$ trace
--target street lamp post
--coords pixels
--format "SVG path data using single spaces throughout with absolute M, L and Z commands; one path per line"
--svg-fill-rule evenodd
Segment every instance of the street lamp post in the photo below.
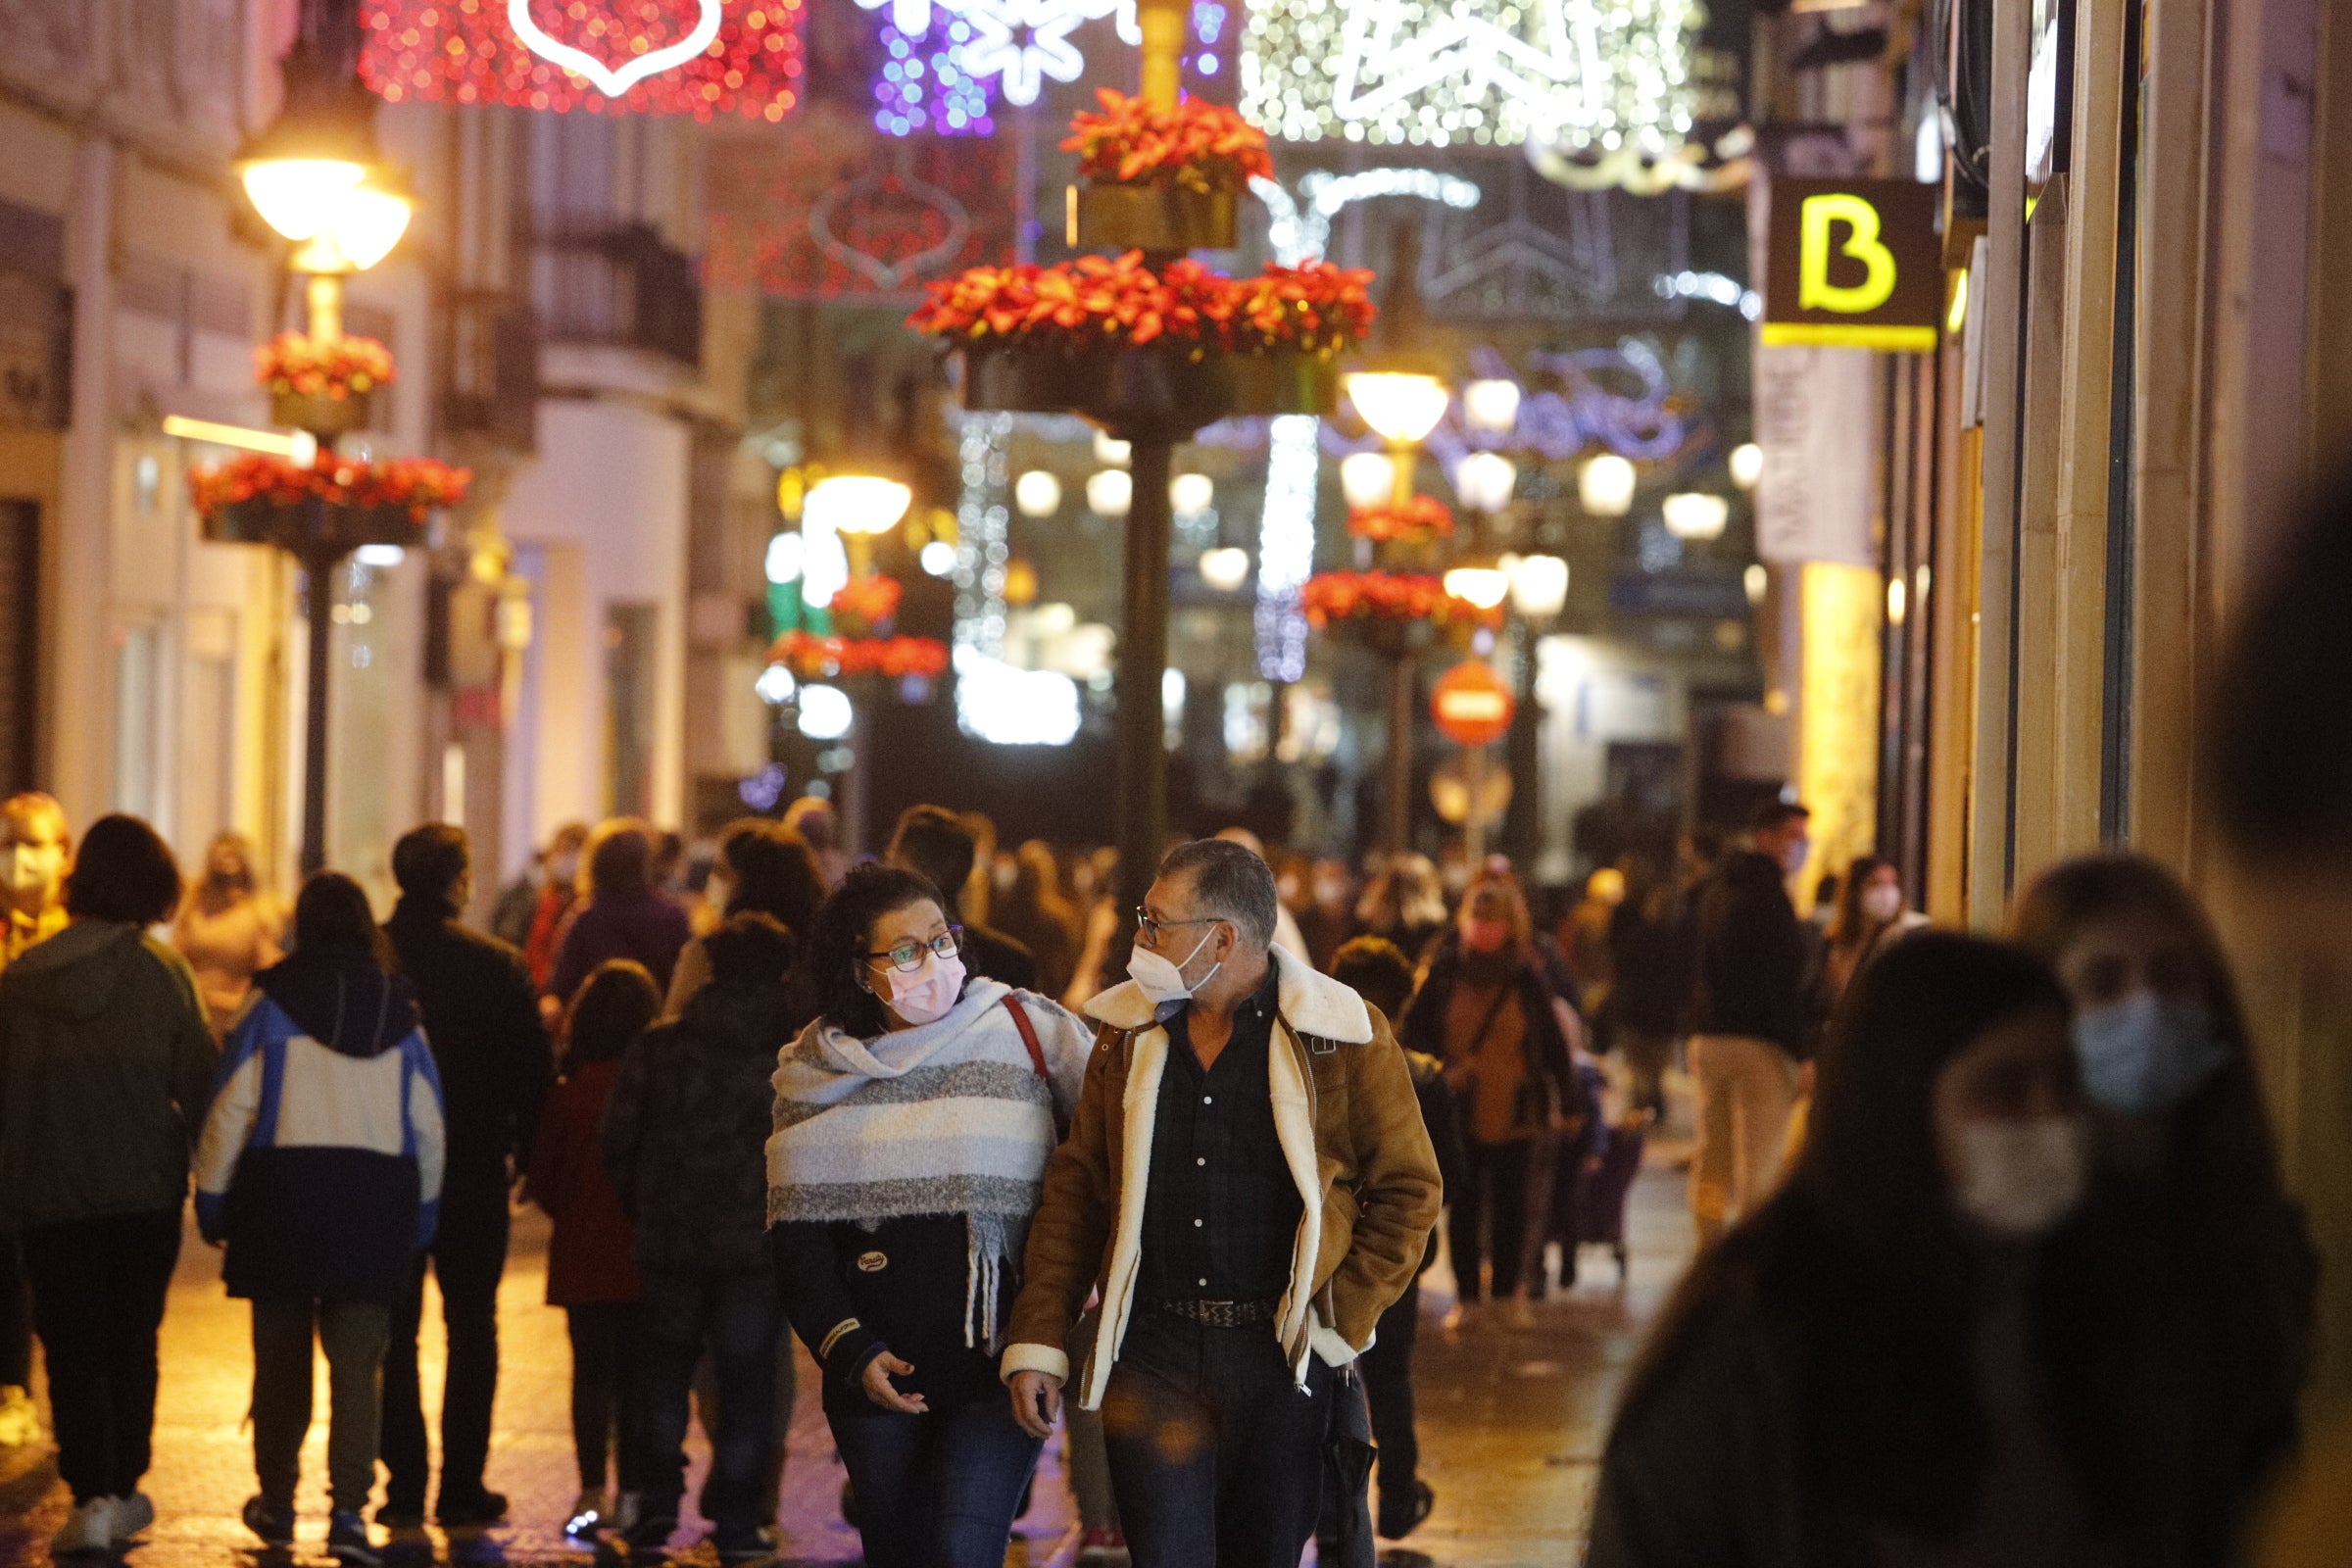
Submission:
M 1543 636 L 1555 624 L 1564 610 L 1570 582 L 1570 564 L 1562 557 L 1539 554 L 1518 559 L 1510 573 L 1510 603 L 1521 623 L 1522 650 L 1517 672 L 1517 706 L 1513 724 L 1506 738 L 1506 763 L 1515 788 L 1505 824 L 1505 845 L 1515 863 L 1531 874 L 1542 846 L 1542 810 L 1540 772 L 1541 712 L 1537 700 L 1538 653 Z
M 379 263 L 403 237 L 414 204 L 386 183 L 374 165 L 373 99 L 350 73 L 331 64 L 316 33 L 314 13 L 306 9 L 306 33 L 284 61 L 285 106 L 277 121 L 246 146 L 237 162 L 243 184 L 258 213 L 281 236 L 298 246 L 290 267 L 306 276 L 309 334 L 322 344 L 341 340 L 343 278 Z M 303 571 L 308 627 L 304 804 L 300 868 L 306 878 L 325 866 L 332 572 L 353 546 L 330 522 L 325 502 L 314 497 L 307 503 L 303 541 L 293 552 Z M 329 449 L 351 415 L 331 424 L 326 410 L 310 409 L 311 435 Z
M 874 542 L 898 526 L 912 504 L 911 487 L 884 475 L 846 473 L 826 476 L 809 489 L 803 504 L 804 528 L 836 533 L 844 546 L 851 582 L 871 575 Z M 874 716 L 878 709 L 873 677 L 858 677 L 844 682 L 860 701 L 854 706 L 849 736 L 852 757 L 847 794 L 842 810 L 844 842 L 854 851 L 864 846 L 867 822 Z
M 1412 499 L 1414 466 L 1418 447 L 1445 415 L 1450 396 L 1443 381 L 1432 375 L 1392 370 L 1354 372 L 1346 377 L 1347 393 L 1367 425 L 1389 445 L 1393 502 L 1400 507 Z M 1394 857 L 1409 848 L 1413 746 L 1416 719 L 1413 656 L 1405 650 L 1390 660 L 1389 748 L 1385 761 L 1383 849 Z

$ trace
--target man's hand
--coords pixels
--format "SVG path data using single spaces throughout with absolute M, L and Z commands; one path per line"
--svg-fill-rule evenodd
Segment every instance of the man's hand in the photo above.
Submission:
M 1014 1373 L 1009 1384 L 1013 1413 L 1017 1422 L 1028 1435 L 1043 1440 L 1051 1436 L 1061 1402 L 1061 1380 L 1040 1371 L 1025 1370 Z
M 900 1413 L 918 1414 L 927 1412 L 927 1402 L 921 1394 L 901 1394 L 890 1381 L 893 1375 L 910 1375 L 915 1368 L 885 1349 L 866 1363 L 861 1374 L 863 1390 L 869 1399 L 882 1408 Z

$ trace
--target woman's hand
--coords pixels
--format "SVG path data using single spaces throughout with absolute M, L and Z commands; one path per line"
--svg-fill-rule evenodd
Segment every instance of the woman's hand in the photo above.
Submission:
M 890 1382 L 893 1376 L 910 1375 L 915 1368 L 886 1349 L 869 1359 L 860 1375 L 863 1390 L 867 1397 L 878 1406 L 898 1413 L 914 1414 L 927 1413 L 927 1402 L 921 1394 L 903 1394 Z

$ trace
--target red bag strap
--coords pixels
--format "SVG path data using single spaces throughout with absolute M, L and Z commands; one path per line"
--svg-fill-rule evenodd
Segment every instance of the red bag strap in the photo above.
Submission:
M 1043 1081 L 1049 1078 L 1048 1068 L 1040 1043 L 1032 1022 L 1014 995 L 1009 992 L 1004 1000 L 1004 1004 L 1011 1016 L 1023 1040 L 1037 1076 Z

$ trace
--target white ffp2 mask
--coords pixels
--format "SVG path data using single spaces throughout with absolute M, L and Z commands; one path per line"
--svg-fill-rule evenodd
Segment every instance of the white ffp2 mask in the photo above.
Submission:
M 1952 1198 L 1961 1214 L 1986 1232 L 2006 1240 L 2029 1241 L 2047 1233 L 2079 1205 L 2086 1184 L 2089 1156 L 2087 1128 L 2080 1116 L 2061 1116 L 1971 1121 L 1959 1127 Z

